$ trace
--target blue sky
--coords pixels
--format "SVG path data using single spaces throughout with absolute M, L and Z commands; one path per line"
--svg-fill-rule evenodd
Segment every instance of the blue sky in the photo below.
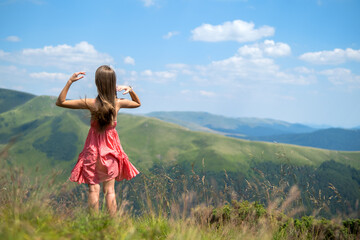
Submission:
M 141 108 L 124 111 L 131 113 L 145 113 L 155 111 L 204 111 L 225 116 L 270 118 L 299 123 L 351 127 L 360 126 L 360 1 L 354 0 L 197 0 L 130 0 L 114 1 L 68 0 L 58 1 L 36 0 L 0 0 L 0 87 L 19 90 L 40 95 L 58 95 L 70 75 L 76 71 L 86 71 L 88 76 L 72 85 L 68 98 L 95 97 L 94 72 L 99 65 L 110 64 L 117 72 L 118 84 L 128 84 L 134 87 L 143 102 Z

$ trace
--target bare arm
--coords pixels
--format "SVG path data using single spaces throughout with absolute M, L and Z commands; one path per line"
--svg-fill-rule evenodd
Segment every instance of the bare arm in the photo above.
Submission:
M 136 108 L 141 106 L 141 103 L 139 98 L 132 88 L 127 86 L 117 86 L 117 91 L 121 91 L 124 90 L 126 91 L 122 94 L 124 95 L 128 93 L 130 94 L 132 100 L 124 99 L 118 99 L 117 101 L 120 106 L 118 107 L 121 108 Z
M 78 73 L 74 73 L 67 82 L 65 86 L 61 92 L 56 102 L 56 105 L 60 107 L 76 109 L 86 109 L 89 107 L 88 106 L 85 101 L 85 100 L 80 99 L 74 100 L 66 100 L 66 97 L 69 89 L 72 83 L 84 77 L 85 73 L 86 72 L 76 72 Z

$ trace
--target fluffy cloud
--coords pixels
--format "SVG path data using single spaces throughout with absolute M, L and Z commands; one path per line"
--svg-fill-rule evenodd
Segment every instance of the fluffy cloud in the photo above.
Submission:
M 135 65 L 135 61 L 132 57 L 128 56 L 124 58 L 124 63 L 127 64 L 131 65 Z
M 223 85 L 232 86 L 248 85 L 267 84 L 280 84 L 303 85 L 308 85 L 317 81 L 315 73 L 303 68 L 295 70 L 284 71 L 275 63 L 274 59 L 263 56 L 269 54 L 278 56 L 281 55 L 289 54 L 290 50 L 286 47 L 284 48 L 282 44 L 272 43 L 269 46 L 282 46 L 278 49 L 288 49 L 283 51 L 282 50 L 270 51 L 266 52 L 265 50 L 268 44 L 262 44 L 251 46 L 245 50 L 242 46 L 234 56 L 222 60 L 214 61 L 206 65 L 200 65 L 194 66 L 182 64 L 170 64 L 166 66 L 179 75 L 190 76 L 193 82 L 203 86 L 215 85 L 219 86 Z
M 302 66 L 303 67 L 298 67 L 294 68 L 294 71 L 301 74 L 314 74 L 315 72 L 315 70 L 314 69 L 310 69 Z
M 233 56 L 219 61 L 214 61 L 207 65 L 202 66 L 198 66 L 194 69 L 188 69 L 195 73 L 194 81 L 199 82 L 198 79 L 203 79 L 203 81 L 209 81 L 216 84 L 221 84 L 256 83 L 274 84 L 275 83 L 286 84 L 307 85 L 316 81 L 316 78 L 312 75 L 307 74 L 305 75 L 293 72 L 294 71 L 282 71 L 279 66 L 275 63 L 274 59 L 269 57 L 276 57 L 289 55 L 291 51 L 290 47 L 284 43 L 275 43 L 274 41 L 266 40 L 264 42 L 245 46 L 239 48 L 237 53 Z
M 162 37 L 165 39 L 169 39 L 174 36 L 179 34 L 179 32 L 175 31 L 171 31 L 173 32 L 168 32 L 167 34 Z
M 62 69 L 70 70 L 76 69 L 87 70 L 85 69 L 93 68 L 102 64 L 109 64 L 113 63 L 113 58 L 109 55 L 105 53 L 101 53 L 96 50 L 94 46 L 84 41 L 72 46 L 66 44 L 54 46 L 46 46 L 42 48 L 32 49 L 25 49 L 20 52 L 14 52 L 8 53 L 0 50 L 0 59 L 2 60 L 20 64 L 34 66 L 53 66 Z
M 277 43 L 271 40 L 266 40 L 262 43 L 258 44 L 258 43 L 250 45 L 246 45 L 242 47 L 238 50 L 239 55 L 244 56 L 249 56 L 253 58 L 260 58 L 264 56 L 262 55 L 266 55 L 272 57 L 277 57 L 290 55 L 291 51 L 291 49 L 289 45 L 288 44 L 279 42 Z
M 215 79 L 220 83 L 226 83 L 230 84 L 236 82 L 246 82 L 272 84 L 276 83 L 289 84 L 306 85 L 311 83 L 316 80 L 312 77 L 299 75 L 282 71 L 281 71 L 279 66 L 275 63 L 273 59 L 267 58 L 245 58 L 241 56 L 234 56 L 227 59 L 222 60 L 218 61 L 214 61 L 209 65 L 205 68 L 204 75 L 211 79 Z
M 345 84 L 351 87 L 360 87 L 360 76 L 352 73 L 351 70 L 344 68 L 336 68 L 334 69 L 328 69 L 320 72 L 320 74 L 327 76 L 328 80 L 335 85 L 343 85 Z
M 275 31 L 273 27 L 267 26 L 263 26 L 257 29 L 254 28 L 254 23 L 250 22 L 246 22 L 241 20 L 235 20 L 231 22 L 230 21 L 226 22 L 221 25 L 204 24 L 192 30 L 192 39 L 196 41 L 214 42 L 227 41 L 247 42 L 251 41 L 255 41 L 264 37 L 273 36 Z
M 4 40 L 11 42 L 20 42 L 21 40 L 19 37 L 15 36 L 9 36 Z
M 69 74 L 59 73 L 40 72 L 39 72 L 35 73 L 30 73 L 29 76 L 33 78 L 40 79 L 58 80 L 63 80 L 69 78 L 70 76 Z
M 21 68 L 17 66 L 10 65 L 10 66 L 0 66 L 0 72 L 1 78 L 0 82 L 3 88 L 15 89 L 33 93 L 36 94 L 55 94 L 49 89 L 63 87 L 64 82 L 69 78 L 70 74 L 56 73 L 39 72 L 29 73 L 27 69 Z M 79 97 L 78 92 L 77 91 L 75 97 Z M 71 93 L 75 93 L 74 89 L 72 89 Z M 60 90 L 56 93 L 59 94 Z
M 302 60 L 315 64 L 326 64 L 335 65 L 344 63 L 347 61 L 360 61 L 360 48 L 359 50 L 355 50 L 350 48 L 345 49 L 345 50 L 337 48 L 331 51 L 307 52 L 309 53 L 302 54 L 299 58 Z

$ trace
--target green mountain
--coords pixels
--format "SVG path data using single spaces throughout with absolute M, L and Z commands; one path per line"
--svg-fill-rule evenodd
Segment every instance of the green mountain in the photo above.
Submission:
M 131 161 L 146 177 L 155 173 L 154 181 L 163 176 L 167 176 L 172 179 L 178 179 L 177 192 L 184 191 L 183 178 L 188 179 L 188 188 L 196 192 L 200 189 L 194 182 L 195 174 L 204 175 L 197 178 L 203 186 L 207 186 L 215 192 L 224 187 L 240 194 L 242 198 L 267 203 L 268 199 L 266 193 L 270 183 L 274 186 L 281 186 L 285 181 L 290 186 L 295 184 L 299 185 L 304 194 L 303 200 L 309 211 L 316 206 L 308 199 L 316 199 L 315 195 L 306 193 L 322 191 L 323 195 L 329 197 L 335 193 L 328 189 L 329 183 L 333 184 L 346 201 L 346 204 L 334 202 L 330 208 L 332 213 L 339 211 L 350 211 L 346 206 L 356 207 L 356 201 L 360 196 L 360 152 L 342 152 L 290 145 L 250 141 L 223 136 L 218 134 L 195 131 L 191 131 L 187 128 L 151 117 L 140 116 L 125 114 L 119 114 L 116 128 L 118 132 L 124 149 Z M 63 109 L 55 106 L 56 98 L 48 96 L 39 96 L 31 99 L 22 104 L 0 114 L 0 152 L 9 142 L 13 142 L 7 154 L 6 163 L 10 165 L 23 165 L 26 173 L 36 177 L 48 174 L 56 170 L 63 170 L 59 180 L 66 179 L 75 163 L 85 141 L 89 127 L 89 115 L 87 111 Z M 142 179 L 137 177 L 128 184 L 143 184 Z M 136 202 L 136 192 L 132 193 L 130 188 L 129 196 Z M 165 189 L 171 185 L 164 184 Z M 215 194 L 213 198 L 220 197 Z M 232 197 L 225 195 L 226 199 Z
M 180 126 L 158 120 L 153 118 L 123 114 L 119 114 L 117 130 L 119 131 L 120 139 L 124 139 L 123 145 L 136 165 L 140 164 L 142 168 L 149 168 L 155 163 L 170 164 L 176 162 L 201 162 L 204 157 L 208 170 L 219 171 L 239 171 L 246 173 L 253 161 L 270 161 L 276 163 L 281 163 L 275 154 L 279 152 L 286 152 L 288 158 L 292 159 L 291 164 L 317 166 L 327 160 L 333 160 L 350 165 L 358 169 L 360 168 L 359 153 L 338 152 L 288 145 L 260 142 L 255 142 L 227 137 L 216 134 L 190 131 Z M 0 142 L 5 145 L 13 136 L 18 136 L 12 149 L 18 160 L 31 166 L 37 165 L 39 159 L 43 159 L 41 165 L 45 162 L 55 165 L 75 162 L 85 140 L 88 129 L 87 113 L 83 111 L 63 109 L 55 106 L 55 97 L 40 96 L 32 99 L 24 104 L 4 113 L 0 114 L 0 131 L 1 135 Z
M 247 118 L 232 118 L 200 112 L 153 112 L 146 115 L 166 121 L 175 123 L 196 131 L 203 131 L 216 133 L 231 137 L 258 141 L 275 142 L 291 144 L 326 149 L 344 151 L 360 151 L 360 134 L 359 130 L 355 128 L 351 129 L 337 129 L 333 128 L 321 129 L 316 129 L 300 124 L 295 124 L 269 119 Z
M 11 90 L 0 88 L 0 113 L 5 112 L 13 108 L 26 102 L 36 96 L 34 95 L 22 92 Z

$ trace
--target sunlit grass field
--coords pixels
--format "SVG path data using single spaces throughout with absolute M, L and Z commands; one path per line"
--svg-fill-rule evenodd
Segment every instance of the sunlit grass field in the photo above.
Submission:
M 286 193 L 283 199 L 274 196 L 266 208 L 260 203 L 234 200 L 230 203 L 225 201 L 217 204 L 210 199 L 204 202 L 199 202 L 195 192 L 185 190 L 171 197 L 164 194 L 166 182 L 164 176 L 140 175 L 144 188 L 140 189 L 138 185 L 130 185 L 138 194 L 141 204 L 141 208 L 135 212 L 132 206 L 132 201 L 126 198 L 128 189 L 117 186 L 117 194 L 118 210 L 115 217 L 110 217 L 107 213 L 105 201 L 101 201 L 101 210 L 99 214 L 89 214 L 86 204 L 87 200 L 87 187 L 83 184 L 74 189 L 72 183 L 65 181 L 55 181 L 60 173 L 55 171 L 48 175 L 36 177 L 34 182 L 26 175 L 22 167 L 6 165 L 7 151 L 12 146 L 6 146 L 0 153 L 1 168 L 0 173 L 0 239 L 360 239 L 360 219 L 317 219 L 312 216 L 305 216 L 299 219 L 293 217 L 297 212 L 302 211 L 302 207 L 295 204 L 300 194 L 299 189 L 295 186 L 291 187 Z M 220 194 L 224 194 L 228 189 L 224 189 Z M 175 181 L 171 184 L 180 184 Z M 36 170 L 33 174 L 37 176 Z

